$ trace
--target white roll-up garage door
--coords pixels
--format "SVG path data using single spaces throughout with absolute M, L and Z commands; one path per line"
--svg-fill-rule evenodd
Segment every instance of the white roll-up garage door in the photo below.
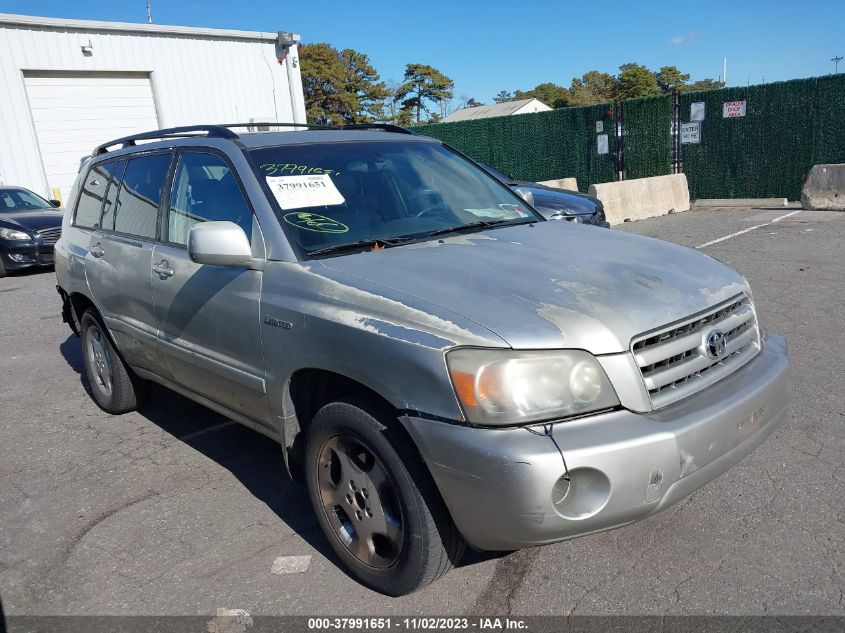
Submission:
M 90 72 L 86 73 L 56 72 L 34 72 L 26 71 L 24 77 L 41 156 L 49 188 L 59 188 L 64 202 L 77 174 L 81 158 L 90 154 L 94 147 L 109 140 L 138 132 L 157 129 L 159 125 L 149 74 L 143 73 Z

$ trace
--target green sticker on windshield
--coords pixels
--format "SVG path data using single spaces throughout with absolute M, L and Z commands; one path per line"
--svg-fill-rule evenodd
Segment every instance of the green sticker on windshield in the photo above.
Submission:
M 284 221 L 291 225 L 301 229 L 324 233 L 330 233 L 334 234 L 345 233 L 349 231 L 348 227 L 342 223 L 328 217 L 314 213 L 306 212 L 291 212 L 283 216 Z

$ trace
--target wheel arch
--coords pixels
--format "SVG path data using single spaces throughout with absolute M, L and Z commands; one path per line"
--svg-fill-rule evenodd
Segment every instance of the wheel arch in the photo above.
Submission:
M 307 367 L 296 370 L 285 383 L 283 396 L 284 400 L 281 434 L 282 444 L 286 466 L 292 478 L 298 481 L 302 479 L 302 461 L 304 457 L 304 442 L 308 427 L 315 414 L 325 405 L 335 401 L 353 398 L 362 399 L 390 413 L 396 429 L 408 436 L 414 446 L 417 446 L 398 419 L 401 409 L 392 403 L 374 388 L 346 375 L 334 371 L 316 367 Z

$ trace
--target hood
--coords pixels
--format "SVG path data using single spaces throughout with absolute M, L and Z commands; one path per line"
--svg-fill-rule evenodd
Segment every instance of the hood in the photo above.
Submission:
M 597 355 L 628 350 L 632 337 L 703 310 L 748 290 L 743 276 L 703 253 L 654 239 L 611 230 L 560 222 L 544 222 L 533 225 L 522 225 L 321 260 L 325 266 L 413 296 L 483 325 L 516 349 L 583 348 Z
M 47 228 L 54 228 L 61 227 L 63 216 L 63 212 L 53 209 L 44 209 L 42 210 L 32 210 L 22 211 L 0 212 L 0 226 L 17 229 L 22 228 L 31 231 L 41 230 Z

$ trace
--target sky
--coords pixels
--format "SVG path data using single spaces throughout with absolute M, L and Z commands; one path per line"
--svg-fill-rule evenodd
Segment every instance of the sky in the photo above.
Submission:
M 455 103 L 470 97 L 487 103 L 501 90 L 528 89 L 547 80 L 568 87 L 572 78 L 592 69 L 615 74 L 622 63 L 637 62 L 655 70 L 664 65 L 675 65 L 695 79 L 719 79 L 727 56 L 727 81 L 733 86 L 823 75 L 834 72 L 832 57 L 845 54 L 845 1 L 705 1 L 541 2 L 530 0 L 429 0 L 415 3 L 375 0 L 365 3 L 335 0 L 288 2 L 281 0 L 189 0 L 175 1 L 151 0 L 154 23 L 266 31 L 293 31 L 301 34 L 303 43 L 326 42 L 338 48 L 353 48 L 368 55 L 384 80 L 401 81 L 406 63 L 428 63 L 455 80 Z M 0 0 L 0 12 L 82 19 L 135 22 L 146 22 L 146 0 L 91 1 L 87 0 Z

